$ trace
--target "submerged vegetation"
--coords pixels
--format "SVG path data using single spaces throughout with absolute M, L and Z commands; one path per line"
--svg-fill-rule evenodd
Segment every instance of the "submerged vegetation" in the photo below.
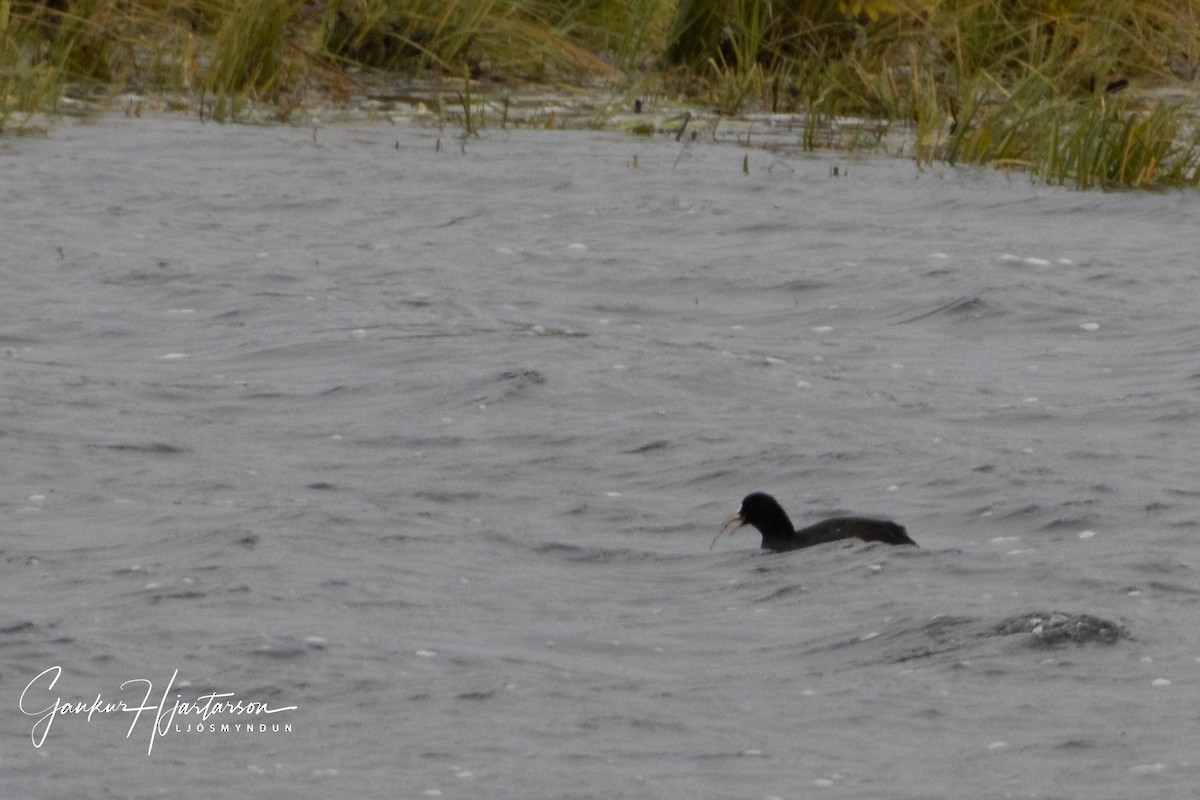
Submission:
M 1043 180 L 1082 187 L 1156 187 L 1200 184 L 1195 77 L 1200 64 L 1200 0 L 511 0 L 0 0 L 0 128 L 20 128 L 36 115 L 115 95 L 150 97 L 221 120 L 239 119 L 248 107 L 270 107 L 281 120 L 318 98 L 348 102 L 360 96 L 364 79 L 394 76 L 448 82 L 471 131 L 478 123 L 470 100 L 534 83 L 586 85 L 617 98 L 656 97 L 730 116 L 751 112 L 801 114 L 806 148 L 845 146 L 870 127 L 877 141 L 895 141 L 918 162 L 977 163 L 1027 171 Z

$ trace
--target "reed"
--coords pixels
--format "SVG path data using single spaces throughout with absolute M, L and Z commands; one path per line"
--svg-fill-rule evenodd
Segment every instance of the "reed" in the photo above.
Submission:
M 725 114 L 757 101 L 763 110 L 778 110 L 794 97 L 806 115 L 804 147 L 845 146 L 825 134 L 839 115 L 867 116 L 908 126 L 912 156 L 921 164 L 939 160 L 1022 168 L 1047 181 L 1089 187 L 1188 185 L 1195 183 L 1196 129 L 1194 115 L 1184 103 L 1126 101 L 1111 94 L 1129 85 L 1143 90 L 1143 97 L 1167 81 L 1191 81 L 1200 51 L 1200 15 L 1193 0 L 1059 0 L 1049 3 L 1026 0 L 802 0 L 781 4 L 685 0 L 673 24 L 666 54 L 698 75 L 695 92 Z
M 1074 185 L 1080 188 L 1152 188 L 1162 186 L 1194 186 L 1200 182 L 1200 148 L 1191 114 L 1178 106 L 1159 101 L 1148 109 L 1132 108 L 1127 101 L 1098 97 L 1080 103 L 1059 99 L 1026 106 L 1008 104 L 952 136 L 944 157 L 949 162 L 991 163 L 1003 167 L 1019 167 L 1050 183 Z
M 465 131 L 478 129 L 487 100 L 474 87 L 534 81 L 602 82 L 616 99 L 656 94 L 689 100 L 731 115 L 750 110 L 804 113 L 803 147 L 878 146 L 903 130 L 911 156 L 921 164 L 939 161 L 1020 167 L 1047 181 L 1085 187 L 1187 185 L 1195 182 L 1195 104 L 1158 102 L 1152 93 L 1167 84 L 1190 87 L 1200 63 L 1200 0 L 581 0 L 4 0 L 0 0 L 0 129 L 23 126 L 39 112 L 60 109 L 65 95 L 86 99 L 123 92 L 157 94 L 222 120 L 240 119 L 250 108 L 267 108 L 283 119 L 310 97 L 348 94 L 352 71 L 377 70 L 465 83 L 460 100 Z M 849 116 L 879 120 L 857 129 L 835 123 Z M 605 109 L 628 105 L 614 100 Z
M 249 99 L 267 95 L 281 87 L 281 81 L 286 79 L 281 73 L 286 58 L 283 43 L 285 31 L 297 8 L 290 0 L 230 0 L 223 8 L 216 8 L 218 24 L 213 37 L 209 66 L 204 73 L 203 86 L 206 93 L 214 97 L 211 113 L 214 119 L 222 121 L 231 115 L 236 116 Z
M 13 127 L 23 127 L 40 110 L 53 108 L 60 90 L 63 71 L 58 65 L 62 60 L 62 52 L 51 52 L 51 44 L 32 18 L 13 9 L 11 0 L 0 0 L 0 131 Z
M 86 98 L 99 92 L 203 93 L 202 109 L 218 119 L 233 119 L 250 103 L 272 103 L 285 115 L 312 86 L 327 89 L 346 83 L 341 71 L 347 67 L 398 71 L 410 75 L 485 75 L 502 80 L 543 80 L 597 76 L 610 81 L 620 77 L 622 69 L 646 69 L 662 39 L 672 6 L 669 0 L 598 0 L 594 3 L 547 0 L 275 0 L 0 0 L 0 124 L 56 107 L 63 92 Z

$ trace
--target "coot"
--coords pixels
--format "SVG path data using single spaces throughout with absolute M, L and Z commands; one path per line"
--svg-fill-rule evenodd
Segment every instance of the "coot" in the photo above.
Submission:
M 798 530 L 794 528 L 785 511 L 773 497 L 761 492 L 754 492 L 744 498 L 738 513 L 726 522 L 713 541 L 725 532 L 732 533 L 746 524 L 756 528 L 762 535 L 761 549 L 779 552 L 792 550 L 829 542 L 852 538 L 895 545 L 917 545 L 908 535 L 903 526 L 891 521 L 859 517 L 842 517 L 832 518 Z

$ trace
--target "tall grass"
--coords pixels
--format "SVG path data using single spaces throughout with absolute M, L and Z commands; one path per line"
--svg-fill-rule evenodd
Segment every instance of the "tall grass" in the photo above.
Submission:
M 14 120 L 21 126 L 38 111 L 53 106 L 63 81 L 62 54 L 32 20 L 14 11 L 10 0 L 0 0 L 0 130 L 12 125 Z
M 1081 101 L 1055 99 L 1024 106 L 1010 102 L 960 128 L 950 137 L 943 156 L 948 162 L 991 163 L 1001 167 L 1019 167 L 1052 183 L 1076 185 L 1080 188 L 1152 188 L 1158 186 L 1193 186 L 1200 182 L 1200 145 L 1191 116 L 1178 107 L 1159 101 L 1148 109 L 1132 109 L 1125 100 L 1096 97 Z
M 284 74 L 291 62 L 284 38 L 291 20 L 300 13 L 293 0 L 227 0 L 223 8 L 216 8 L 217 27 L 212 37 L 210 61 L 203 77 L 204 89 L 214 97 L 212 116 L 220 121 L 236 115 L 247 100 L 259 96 L 280 95 L 293 84 L 290 76 Z
M 272 103 L 285 114 L 309 88 L 345 84 L 345 68 L 395 71 L 410 75 L 470 76 L 513 81 L 617 77 L 651 67 L 674 5 L 668 0 L 257 0 L 0 0 L 0 128 L 42 110 L 54 109 L 63 93 L 86 96 L 93 92 L 203 92 L 203 109 L 220 119 L 235 118 L 250 102 Z
M 0 0 L 0 129 L 22 125 L 38 112 L 62 107 L 61 98 L 132 92 L 174 96 L 220 120 L 240 118 L 247 108 L 265 106 L 285 118 L 314 92 L 327 97 L 346 91 L 364 70 L 464 81 L 508 84 L 531 81 L 604 82 L 616 96 L 632 91 L 655 91 L 731 114 L 752 110 L 804 113 L 804 147 L 837 146 L 834 122 L 849 115 L 880 120 L 874 131 L 906 129 L 911 153 L 919 162 L 986 163 L 1025 169 L 1046 180 L 1084 186 L 1151 186 L 1197 182 L 1195 104 L 1156 102 L 1153 92 L 1167 84 L 1191 86 L 1200 58 L 1200 0 L 536 0 Z
M 986 163 L 1025 169 L 1048 181 L 1082 186 L 1148 186 L 1194 184 L 1199 165 L 1194 107 L 1162 102 L 1128 102 L 1108 93 L 1127 87 L 1143 99 L 1166 82 L 1190 82 L 1200 61 L 1200 14 L 1195 0 L 857 0 L 795 0 L 785 3 L 682 0 L 679 8 L 690 16 L 673 21 L 666 54 L 688 68 L 679 86 L 729 114 L 756 102 L 762 110 L 788 110 L 797 105 L 808 114 L 804 146 L 822 146 L 821 121 L 843 115 L 865 116 L 909 125 L 912 153 L 917 160 Z

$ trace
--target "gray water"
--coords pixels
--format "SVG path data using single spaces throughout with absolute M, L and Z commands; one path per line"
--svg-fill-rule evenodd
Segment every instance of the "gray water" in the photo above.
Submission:
M 7 798 L 652 798 L 1107 798 L 1200 796 L 1200 668 L 1197 420 L 1200 416 L 1200 279 L 1194 194 L 1076 193 L 989 171 L 917 168 L 910 160 L 796 151 L 783 134 L 772 151 L 606 133 L 490 130 L 460 146 L 450 133 L 409 123 L 302 128 L 205 125 L 187 118 L 109 119 L 0 143 L 0 428 L 2 797 Z M 752 530 L 708 544 L 747 491 L 775 493 L 799 525 L 848 511 L 902 521 L 921 549 L 839 543 L 782 555 L 761 554 Z M 217 692 L 283 710 L 264 718 L 281 730 L 187 732 L 195 714 L 153 733 L 157 711 Z M 146 686 L 162 709 L 58 714 L 36 748 L 37 712 L 55 702 L 141 701 Z M 1099 617 L 1122 634 L 1056 640 L 1052 612 Z M 53 690 L 39 672 L 63 668 Z

